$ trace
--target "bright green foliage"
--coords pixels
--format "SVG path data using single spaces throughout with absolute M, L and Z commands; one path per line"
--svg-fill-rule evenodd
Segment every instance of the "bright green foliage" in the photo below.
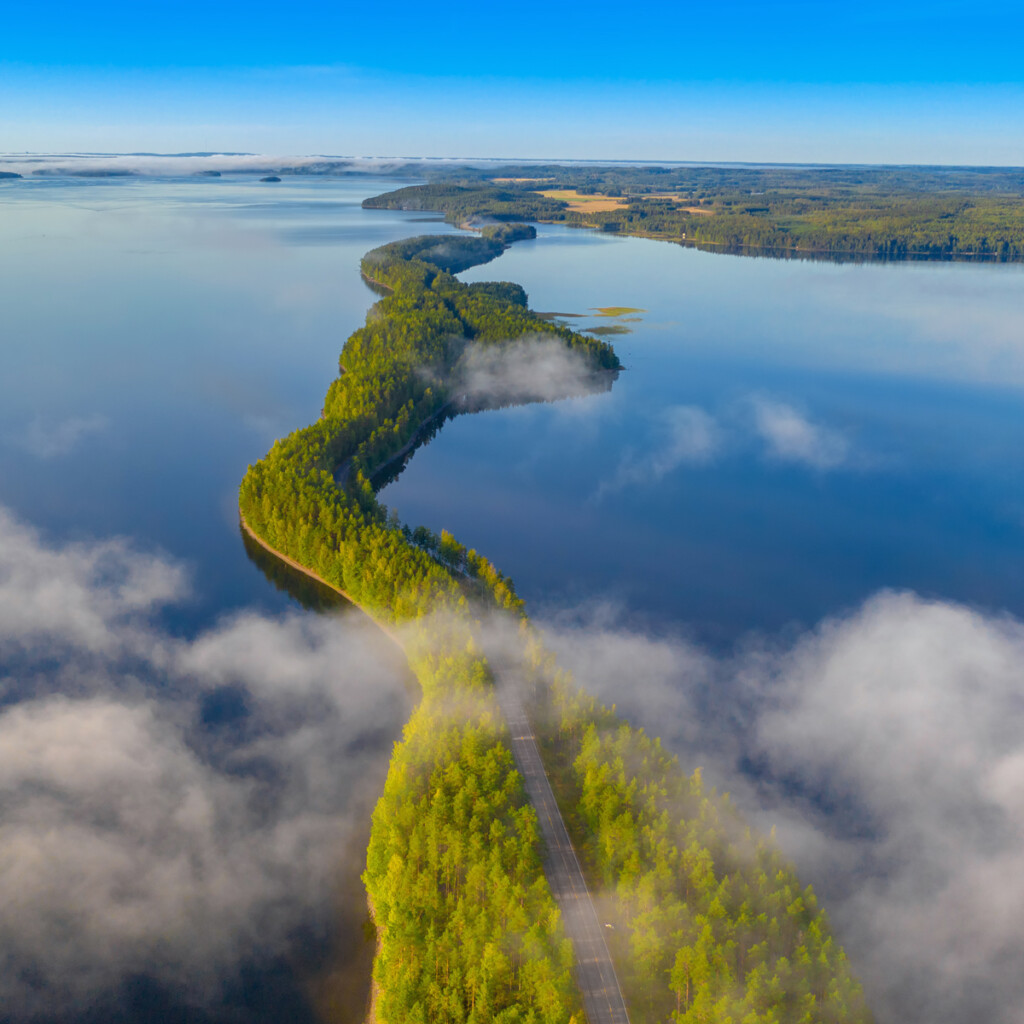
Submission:
M 376 1006 L 380 1021 L 483 1024 L 496 1020 L 540 1024 L 565 1024 L 579 1005 L 572 978 L 573 954 L 543 875 L 538 854 L 538 824 L 494 715 L 483 701 L 475 708 L 463 701 L 456 718 L 449 707 L 439 714 L 429 700 L 413 716 L 393 757 L 385 790 L 375 812 L 365 880 L 377 922 L 385 938 L 373 972 L 380 991 Z
M 309 567 L 384 618 L 401 621 L 465 603 L 464 593 L 449 571 L 389 520 L 374 498 L 371 478 L 376 469 L 409 447 L 422 427 L 449 405 L 459 359 L 469 341 L 497 343 L 540 332 L 583 354 L 598 369 L 619 366 L 610 346 L 539 319 L 528 308 L 520 286 L 502 283 L 466 285 L 417 256 L 457 242 L 475 243 L 482 240 L 432 236 L 386 246 L 368 255 L 364 263 L 391 292 L 370 310 L 366 325 L 352 334 L 341 355 L 341 374 L 329 387 L 321 420 L 277 442 L 265 458 L 249 469 L 240 489 L 240 508 L 251 528 L 272 546 Z M 510 582 L 478 555 L 462 568 L 490 591 L 501 608 L 521 607 Z M 346 487 L 336 485 L 334 474 L 345 481 Z
M 860 990 L 810 886 L 804 889 L 772 843 L 750 832 L 726 798 L 705 789 L 699 770 L 688 777 L 655 739 L 627 725 L 556 673 L 552 684 L 539 687 L 534 711 L 547 737 L 546 759 L 571 807 L 568 817 L 597 885 L 612 896 L 618 925 L 611 941 L 635 1024 L 671 1020 L 680 1024 L 858 1024 L 871 1020 Z
M 448 533 L 405 528 L 376 501 L 372 480 L 382 466 L 411 449 L 426 425 L 449 408 L 459 381 L 459 362 L 469 341 L 492 346 L 535 333 L 557 339 L 601 370 L 619 366 L 610 346 L 537 318 L 517 284 L 463 284 L 446 271 L 525 234 L 515 226 L 478 239 L 420 238 L 382 248 L 366 258 L 363 271 L 387 292 L 346 344 L 319 422 L 283 438 L 247 473 L 240 489 L 240 510 L 258 537 L 350 594 L 379 620 L 405 624 L 405 650 L 425 695 L 392 759 L 386 789 L 375 813 L 365 879 L 378 923 L 376 1014 L 381 1024 L 469 1022 L 518 1024 L 582 1024 L 572 980 L 572 951 L 541 869 L 536 817 L 526 800 L 490 694 L 490 672 L 475 643 L 469 597 L 523 616 L 511 580 Z M 561 684 L 540 691 L 563 784 L 571 790 L 576 823 L 592 868 L 614 893 L 625 945 L 619 952 L 636 1023 L 670 1019 L 688 1024 L 829 1024 L 867 1020 L 854 983 L 809 890 L 802 890 L 775 852 L 746 833 L 726 804 L 708 795 L 651 741 Z
M 382 1023 L 503 1021 L 507 1024 L 569 1024 L 579 1005 L 572 978 L 573 955 L 539 864 L 537 826 L 487 694 L 490 684 L 488 669 L 472 641 L 467 594 L 521 615 L 522 604 L 510 583 L 492 564 L 445 532 L 409 531 L 377 503 L 371 481 L 374 470 L 415 442 L 421 427 L 448 406 L 459 358 L 470 340 L 496 344 L 539 330 L 588 356 L 596 368 L 619 365 L 610 347 L 545 323 L 529 312 L 522 288 L 504 283 L 466 286 L 424 256 L 465 265 L 530 232 L 514 227 L 482 239 L 453 239 L 470 244 L 457 253 L 448 238 L 419 238 L 371 253 L 364 266 L 389 291 L 343 348 L 340 377 L 330 386 L 321 420 L 276 442 L 265 458 L 250 468 L 240 488 L 240 510 L 258 537 L 350 594 L 380 620 L 409 623 L 406 650 L 425 697 L 396 750 L 374 822 L 365 880 L 379 924 L 377 1019 Z

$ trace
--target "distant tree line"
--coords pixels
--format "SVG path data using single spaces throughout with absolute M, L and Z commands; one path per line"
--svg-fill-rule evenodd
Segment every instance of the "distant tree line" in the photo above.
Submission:
M 843 259 L 983 259 L 1013 261 L 1024 259 L 1024 173 L 960 169 L 953 175 L 932 169 L 915 174 L 895 169 L 835 169 L 799 170 L 622 168 L 601 171 L 563 166 L 550 181 L 499 188 L 488 183 L 437 183 L 408 187 L 365 201 L 368 208 L 427 209 L 443 213 L 452 223 L 510 219 L 558 222 L 618 233 L 648 236 L 726 252 Z M 542 196 L 532 189 L 555 189 L 623 197 L 623 205 L 608 211 L 572 210 L 565 201 Z

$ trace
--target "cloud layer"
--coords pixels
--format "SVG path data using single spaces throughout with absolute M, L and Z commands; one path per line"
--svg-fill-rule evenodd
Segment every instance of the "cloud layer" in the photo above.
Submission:
M 300 930 L 325 926 L 339 853 L 374 797 L 373 750 L 402 717 L 403 697 L 366 627 L 331 617 L 238 615 L 186 641 L 155 624 L 162 609 L 188 592 L 181 568 L 118 541 L 57 547 L 0 510 L 0 927 L 0 1003 L 11 1020 L 66 1019 L 80 1009 L 114 1005 L 125 982 L 142 973 L 195 1006 L 214 1006 L 241 967 L 285 953 Z M 1024 892 L 1024 702 L 1020 685 L 1024 623 L 905 593 L 882 593 L 803 635 L 719 657 L 674 637 L 621 628 L 618 609 L 601 607 L 548 625 L 550 642 L 581 683 L 674 745 L 691 767 L 698 764 L 764 827 L 777 824 L 782 844 L 823 893 L 882 1024 L 1020 1023 L 1024 986 L 1018 967 Z
M 553 625 L 550 639 L 582 683 L 672 743 L 691 767 L 700 764 L 765 828 L 777 824 L 782 845 L 794 856 L 803 876 L 816 882 L 863 979 L 880 1024 L 942 1024 L 981 1019 L 991 1024 L 1020 1024 L 1024 979 L 1019 970 L 1020 922 L 1024 915 L 1024 702 L 1019 673 L 1024 660 L 1024 623 L 905 593 L 881 593 L 847 616 L 832 619 L 785 646 L 753 646 L 735 657 L 718 659 L 676 638 L 655 638 L 615 627 L 615 610 L 592 611 L 581 621 Z
M 814 423 L 792 406 L 784 403 L 763 398 L 756 398 L 751 402 L 757 433 L 766 444 L 768 455 L 776 460 L 801 463 L 821 470 L 837 466 L 846 460 L 848 452 L 847 440 L 840 434 Z
M 654 484 L 681 466 L 707 463 L 719 454 L 723 443 L 722 430 L 715 419 L 697 406 L 675 405 L 662 410 L 656 419 L 654 444 L 642 454 L 632 449 L 624 453 L 614 475 L 598 487 L 597 497 L 635 485 Z
M 200 174 L 204 172 L 264 174 L 272 172 L 318 174 L 361 173 L 388 173 L 411 165 L 442 166 L 449 164 L 464 166 L 500 166 L 504 161 L 439 157 L 386 157 L 234 153 L 212 153 L 159 154 L 128 153 L 104 155 L 88 153 L 40 154 L 0 153 L 0 169 L 25 175 L 109 175 L 171 176 Z
M 524 336 L 499 345 L 487 344 L 471 344 L 462 355 L 456 371 L 460 377 L 459 389 L 471 405 L 488 404 L 501 405 L 520 402 L 551 401 L 607 390 L 611 377 L 606 373 L 596 374 L 583 354 L 567 348 L 560 339 L 543 335 Z
M 0 1000 L 6 1020 L 69 1019 L 74 1012 L 116 1005 L 124 983 L 145 975 L 187 1004 L 214 1006 L 242 967 L 287 954 L 297 934 L 327 928 L 333 883 L 347 836 L 364 824 L 393 729 L 403 718 L 404 698 L 394 670 L 382 666 L 379 645 L 366 624 L 339 618 L 237 616 L 187 642 L 154 625 L 155 614 L 186 591 L 181 568 L 118 541 L 55 548 L 5 512 L 0 512 L 0 798 L 4 811 L 0 831 Z

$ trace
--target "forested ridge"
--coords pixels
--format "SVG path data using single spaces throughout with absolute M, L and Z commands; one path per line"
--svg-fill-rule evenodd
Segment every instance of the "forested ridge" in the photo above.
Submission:
M 1008 169 L 610 167 L 544 166 L 491 170 L 494 180 L 481 180 L 479 171 L 450 169 L 459 179 L 403 188 L 365 201 L 366 207 L 441 211 L 452 223 L 517 220 L 553 222 L 662 239 L 726 252 L 848 259 L 985 259 L 1007 261 L 1024 260 L 1024 171 Z M 603 197 L 618 202 L 613 209 L 588 209 L 587 198 Z M 568 191 L 581 201 L 570 203 L 563 195 Z
M 404 528 L 376 501 L 370 481 L 374 469 L 411 441 L 420 425 L 451 402 L 460 359 L 470 344 L 486 345 L 540 332 L 582 353 L 598 371 L 619 366 L 610 346 L 541 320 L 529 311 L 522 288 L 504 283 L 464 285 L 443 268 L 465 267 L 498 254 L 510 239 L 531 233 L 521 228 L 480 238 L 429 236 L 384 246 L 364 257 L 362 272 L 389 293 L 371 308 L 366 324 L 350 337 L 340 356 L 340 374 L 328 390 L 320 420 L 276 442 L 265 458 L 249 468 L 240 488 L 240 510 L 248 526 L 268 545 L 313 570 L 383 621 L 412 624 L 406 649 L 424 696 L 394 753 L 384 794 L 374 815 L 365 880 L 380 934 L 375 976 L 378 1021 L 566 1023 L 580 1008 L 572 979 L 570 950 L 540 865 L 535 814 L 527 804 L 489 688 L 488 665 L 475 648 L 468 611 L 471 596 L 516 615 L 522 608 L 511 583 L 485 559 L 445 534 Z
M 538 318 L 520 286 L 503 282 L 465 285 L 452 274 L 493 257 L 530 228 L 497 226 L 480 236 L 425 236 L 380 247 L 363 258 L 362 273 L 384 294 L 345 345 L 319 421 L 280 440 L 247 473 L 240 487 L 240 512 L 261 540 L 348 593 L 379 621 L 402 626 L 406 654 L 424 694 L 392 756 L 385 790 L 375 810 L 364 878 L 379 934 L 374 973 L 376 1019 L 383 1024 L 406 1022 L 581 1024 L 584 1017 L 572 974 L 573 954 L 542 870 L 537 821 L 513 762 L 478 633 L 481 616 L 511 616 L 543 682 L 535 712 L 546 727 L 553 770 L 570 794 L 578 837 L 595 874 L 619 902 L 620 948 L 634 1022 L 662 1020 L 724 1024 L 866 1020 L 858 990 L 816 904 L 763 841 L 735 854 L 728 835 L 738 825 L 733 814 L 646 738 L 567 686 L 538 647 L 510 579 L 449 534 L 408 528 L 378 503 L 372 482 L 378 468 L 414 442 L 423 425 L 456 402 L 466 353 L 540 334 L 577 353 L 596 374 L 619 367 L 611 346 Z
M 610 937 L 622 984 L 629 999 L 633 1024 L 661 1022 L 759 1024 L 787 1021 L 821 1024 L 871 1021 L 863 996 L 811 887 L 803 887 L 772 841 L 751 831 L 728 800 L 705 788 L 699 768 L 688 776 L 660 744 L 579 689 L 537 642 L 531 643 L 535 679 L 531 715 L 544 742 L 542 748 L 548 773 L 557 786 L 564 817 L 596 888 L 607 895 L 606 916 L 617 925 Z

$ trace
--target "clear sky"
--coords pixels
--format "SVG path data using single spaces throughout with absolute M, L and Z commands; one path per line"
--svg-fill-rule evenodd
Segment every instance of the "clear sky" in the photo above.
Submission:
M 0 36 L 0 151 L 156 151 L 229 150 L 287 154 L 398 155 L 621 159 L 1024 164 L 1024 1 L 967 4 L 964 0 L 831 2 L 613 3 L 378 3 L 179 0 L 175 3 L 6 0 Z

